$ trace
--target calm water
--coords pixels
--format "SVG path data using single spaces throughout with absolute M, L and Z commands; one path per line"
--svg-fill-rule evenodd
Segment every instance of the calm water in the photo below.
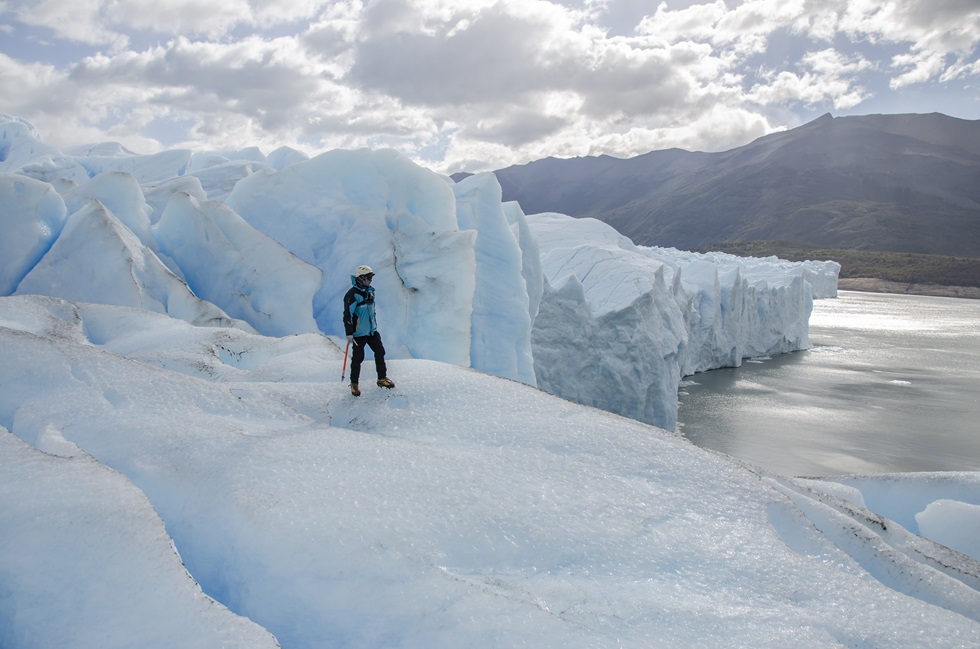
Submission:
M 745 363 L 741 368 L 717 370 L 689 377 L 680 390 L 679 430 L 697 445 L 716 450 L 785 475 L 806 476 L 858 473 L 959 470 L 980 471 L 980 300 L 880 294 L 842 291 L 838 299 L 816 300 L 810 322 L 811 350 Z

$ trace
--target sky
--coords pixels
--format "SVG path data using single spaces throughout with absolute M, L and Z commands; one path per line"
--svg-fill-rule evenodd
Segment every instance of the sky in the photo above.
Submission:
M 0 0 L 0 111 L 32 121 L 48 143 L 63 148 L 111 140 L 141 154 L 176 148 L 227 152 L 257 145 L 265 154 L 286 145 L 312 155 L 334 148 L 391 148 L 440 173 L 491 170 L 542 158 L 608 154 L 621 158 L 672 147 L 702 151 L 726 151 L 773 131 L 795 127 L 822 115 L 938 112 L 964 119 L 980 119 L 980 2 L 973 0 L 761 0 L 700 2 L 683 0 L 221 0 Z

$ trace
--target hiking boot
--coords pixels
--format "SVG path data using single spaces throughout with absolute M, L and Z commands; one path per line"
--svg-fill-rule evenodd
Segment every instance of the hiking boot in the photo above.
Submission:
M 391 389 L 395 387 L 395 385 L 390 379 L 386 378 L 378 378 L 377 383 L 378 387 L 381 387 Z
M 362 394 L 361 393 L 359 389 L 358 384 L 352 383 L 351 385 L 350 383 L 351 394 L 354 396 L 359 396 Z

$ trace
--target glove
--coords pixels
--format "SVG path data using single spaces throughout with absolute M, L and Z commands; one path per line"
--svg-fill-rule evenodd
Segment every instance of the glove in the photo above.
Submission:
M 348 345 L 353 344 L 356 346 L 356 343 L 354 343 L 354 339 L 353 335 L 347 335 L 346 337 Z

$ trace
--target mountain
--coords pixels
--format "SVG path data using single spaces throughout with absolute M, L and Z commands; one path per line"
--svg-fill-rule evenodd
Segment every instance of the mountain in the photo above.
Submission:
M 833 118 L 828 114 L 798 128 L 765 136 L 743 147 L 720 153 L 691 152 L 675 149 L 656 151 L 626 160 L 605 156 L 561 160 L 549 158 L 496 171 L 505 200 L 518 201 L 526 213 L 555 212 L 603 220 L 638 244 L 697 249 L 732 241 L 781 241 L 828 248 L 980 257 L 980 120 L 969 121 L 938 114 L 916 115 L 909 114 Z

